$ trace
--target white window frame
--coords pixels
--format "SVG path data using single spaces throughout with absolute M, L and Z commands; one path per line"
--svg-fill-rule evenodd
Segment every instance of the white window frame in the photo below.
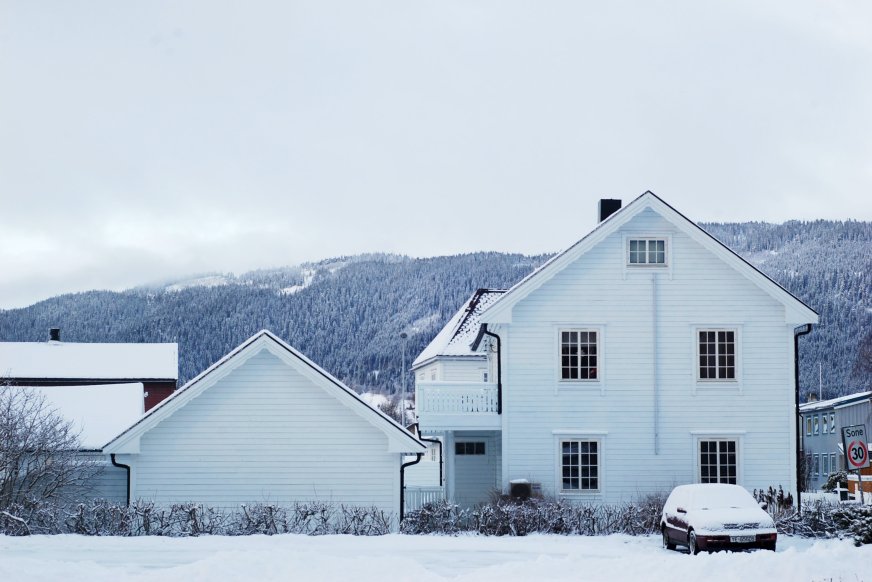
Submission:
M 821 476 L 828 476 L 830 472 L 829 467 L 829 455 L 826 453 L 821 453 Z
M 812 418 L 811 416 L 807 416 L 806 418 L 805 416 L 806 432 L 806 436 L 812 436 L 812 431 L 813 423 Z
M 742 485 L 744 480 L 744 437 L 747 431 L 739 430 L 734 431 L 695 431 L 691 433 L 693 441 L 693 461 L 695 469 L 695 483 L 702 483 L 701 458 L 701 441 L 736 441 L 736 480 L 737 484 Z
M 557 389 L 570 389 L 591 388 L 600 390 L 604 389 L 606 367 L 605 352 L 605 326 L 601 324 L 578 324 L 566 323 L 553 326 L 553 351 L 556 363 L 554 376 Z M 596 347 L 596 378 L 590 379 L 563 379 L 562 374 L 562 332 L 579 332 L 595 332 L 597 340 Z
M 832 472 L 836 472 L 840 469 L 838 465 L 838 454 L 834 452 L 829 454 L 830 460 L 831 473 Z
M 577 431 L 569 429 L 553 431 L 554 439 L 553 449 L 555 454 L 554 489 L 557 496 L 577 499 L 602 497 L 606 485 L 605 478 L 605 457 L 604 453 L 605 439 L 608 433 L 604 431 Z M 591 442 L 596 443 L 597 451 L 597 489 L 563 489 L 563 456 L 562 452 L 563 442 Z
M 823 413 L 822 416 L 821 430 L 821 434 L 829 434 L 828 417 L 828 413 Z
M 813 418 L 813 434 L 816 436 L 820 434 L 820 415 L 815 414 Z
M 836 413 L 833 412 L 829 413 L 830 423 L 830 434 L 834 434 L 836 431 L 835 418 L 835 414 Z
M 645 232 L 631 234 L 624 234 L 622 238 L 622 245 L 623 277 L 625 278 L 632 274 L 658 272 L 659 273 L 666 273 L 669 278 L 672 279 L 672 236 L 667 233 Z M 630 263 L 630 241 L 637 241 L 642 240 L 648 241 L 655 240 L 662 240 L 665 244 L 665 263 Z
M 693 375 L 695 382 L 695 389 L 702 388 L 728 388 L 732 390 L 737 390 L 740 394 L 743 388 L 742 373 L 743 347 L 743 330 L 741 325 L 731 324 L 707 324 L 692 326 L 693 356 Z M 700 378 L 700 341 L 699 336 L 700 332 L 713 332 L 725 331 L 734 332 L 734 378 Z
M 812 461 L 813 465 L 812 470 L 812 474 L 815 476 L 820 476 L 820 454 L 813 454 L 813 458 Z

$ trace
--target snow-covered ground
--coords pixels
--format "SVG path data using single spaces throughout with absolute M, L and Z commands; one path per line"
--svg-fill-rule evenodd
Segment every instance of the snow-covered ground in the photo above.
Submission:
M 872 545 L 856 548 L 847 540 L 814 541 L 792 538 L 780 538 L 778 552 L 723 553 L 694 555 L 661 549 L 659 536 L 568 537 L 538 534 L 524 538 L 463 536 L 403 536 L 363 537 L 341 536 L 308 537 L 295 535 L 239 537 L 161 538 L 157 537 L 122 538 L 66 536 L 0 537 L 0 581 L 156 581 L 288 580 L 305 581 L 331 580 L 376 581 L 524 581 L 528 580 L 645 581 L 703 580 L 708 581 L 872 581 Z

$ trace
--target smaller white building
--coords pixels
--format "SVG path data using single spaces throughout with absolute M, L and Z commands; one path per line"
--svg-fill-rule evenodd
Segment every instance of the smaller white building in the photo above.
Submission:
M 253 336 L 157 406 L 103 448 L 117 463 L 130 467 L 130 499 L 148 499 L 162 505 L 192 501 L 233 510 L 242 504 L 264 502 L 280 504 L 315 501 L 377 508 L 396 518 L 401 514 L 401 467 L 404 455 L 424 453 L 427 447 L 392 419 L 365 403 L 355 392 L 267 330 Z

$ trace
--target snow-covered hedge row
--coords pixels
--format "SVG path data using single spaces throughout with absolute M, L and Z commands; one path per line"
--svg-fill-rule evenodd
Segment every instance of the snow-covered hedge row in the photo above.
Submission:
M 619 505 L 588 505 L 574 504 L 563 501 L 532 498 L 522 502 L 504 499 L 470 510 L 445 502 L 430 504 L 408 514 L 401 525 L 401 532 L 412 534 L 474 532 L 487 535 L 505 536 L 522 536 L 532 533 L 547 533 L 571 535 L 606 535 L 616 533 L 624 533 L 634 535 L 649 534 L 659 531 L 659 523 L 665 496 L 648 496 L 638 502 Z
M 138 501 L 129 507 L 100 500 L 65 508 L 50 504 L 39 503 L 11 506 L 0 512 L 0 534 L 13 535 L 52 534 L 69 533 L 98 536 L 130 536 L 153 535 L 161 536 L 236 535 L 294 533 L 313 535 L 334 534 L 381 535 L 390 532 L 391 517 L 375 507 L 358 507 L 316 502 L 287 505 L 266 504 L 244 505 L 234 512 L 192 503 L 161 507 L 147 501 Z
M 469 510 L 447 502 L 427 504 L 420 509 L 409 513 L 401 525 L 401 532 L 409 534 L 453 534 L 468 532 L 500 536 L 522 536 L 532 533 L 545 533 L 571 535 L 606 535 L 618 533 L 637 535 L 658 533 L 665 495 L 647 497 L 637 502 L 618 505 L 587 505 L 535 498 L 522 502 L 504 499 Z M 857 545 L 872 543 L 872 506 L 836 505 L 821 501 L 803 504 L 803 512 L 797 512 L 791 503 L 782 497 L 770 505 L 779 533 L 812 538 L 851 537 Z

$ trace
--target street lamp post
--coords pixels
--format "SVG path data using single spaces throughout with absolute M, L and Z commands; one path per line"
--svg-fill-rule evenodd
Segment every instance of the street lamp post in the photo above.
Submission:
M 400 337 L 402 341 L 402 365 L 401 388 L 401 423 L 405 428 L 406 422 L 406 345 L 406 341 L 408 336 L 405 332 L 401 332 Z

